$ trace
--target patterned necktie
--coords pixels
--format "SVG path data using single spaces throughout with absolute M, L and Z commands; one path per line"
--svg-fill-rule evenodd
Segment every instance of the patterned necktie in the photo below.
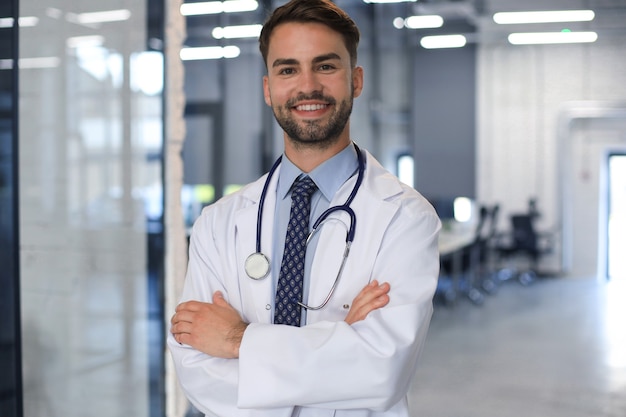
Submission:
M 300 326 L 301 308 L 297 302 L 302 300 L 304 269 L 304 263 L 306 251 L 306 240 L 308 233 L 308 229 L 310 213 L 310 198 L 317 188 L 314 182 L 306 176 L 295 181 L 291 195 L 292 199 L 290 217 L 285 240 L 285 245 L 277 287 L 274 323 Z

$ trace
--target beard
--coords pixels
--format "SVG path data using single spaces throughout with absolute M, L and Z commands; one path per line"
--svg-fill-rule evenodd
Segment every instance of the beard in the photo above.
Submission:
M 293 143 L 297 146 L 315 147 L 322 149 L 329 147 L 336 142 L 343 131 L 351 115 L 353 104 L 353 99 L 351 95 L 349 99 L 342 100 L 337 106 L 337 101 L 331 97 L 325 97 L 320 93 L 314 93 L 310 95 L 301 95 L 293 99 L 288 100 L 283 106 L 272 106 L 274 115 L 278 123 Z M 290 110 L 297 102 L 305 100 L 319 100 L 324 101 L 335 108 L 327 123 L 319 120 L 310 120 L 299 122 L 291 115 Z

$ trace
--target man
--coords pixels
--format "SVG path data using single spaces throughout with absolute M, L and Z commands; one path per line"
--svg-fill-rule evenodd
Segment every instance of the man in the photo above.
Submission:
M 399 182 L 368 153 L 360 151 L 350 139 L 349 119 L 353 101 L 363 89 L 363 69 L 356 66 L 359 33 L 353 21 L 329 0 L 293 0 L 275 10 L 264 25 L 259 44 L 268 72 L 263 79 L 264 97 L 284 131 L 284 153 L 280 165 L 254 183 L 206 208 L 193 227 L 187 275 L 181 303 L 174 314 L 168 342 L 182 387 L 195 407 L 209 416 L 409 416 L 406 397 L 430 321 L 439 267 L 437 244 L 440 222 L 434 210 L 417 191 Z M 295 241 L 298 227 L 309 229 L 328 207 L 332 212 L 310 242 Z M 355 235 L 344 265 L 340 264 L 350 236 L 351 224 Z M 300 198 L 303 188 L 314 194 Z

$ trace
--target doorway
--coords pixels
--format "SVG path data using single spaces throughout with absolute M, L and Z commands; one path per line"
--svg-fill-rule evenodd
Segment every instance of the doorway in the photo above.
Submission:
M 623 255 L 626 251 L 626 153 L 610 153 L 608 157 L 608 175 L 607 200 L 608 204 L 607 229 L 607 278 L 610 280 L 622 280 L 626 281 L 626 259 Z

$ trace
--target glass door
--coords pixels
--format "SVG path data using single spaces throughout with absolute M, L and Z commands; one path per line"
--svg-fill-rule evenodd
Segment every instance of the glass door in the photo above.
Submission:
M 612 280 L 622 280 L 626 281 L 626 259 L 624 255 L 626 252 L 626 154 L 614 154 L 609 154 L 608 163 L 609 167 L 608 226 L 608 277 Z
M 19 131 L 21 313 L 23 357 L 24 416 L 73 417 L 164 416 L 163 364 L 164 360 L 163 279 L 163 55 L 158 46 L 163 44 L 150 36 L 148 1 L 94 0 L 90 1 L 60 0 L 51 3 L 38 0 L 20 0 Z

